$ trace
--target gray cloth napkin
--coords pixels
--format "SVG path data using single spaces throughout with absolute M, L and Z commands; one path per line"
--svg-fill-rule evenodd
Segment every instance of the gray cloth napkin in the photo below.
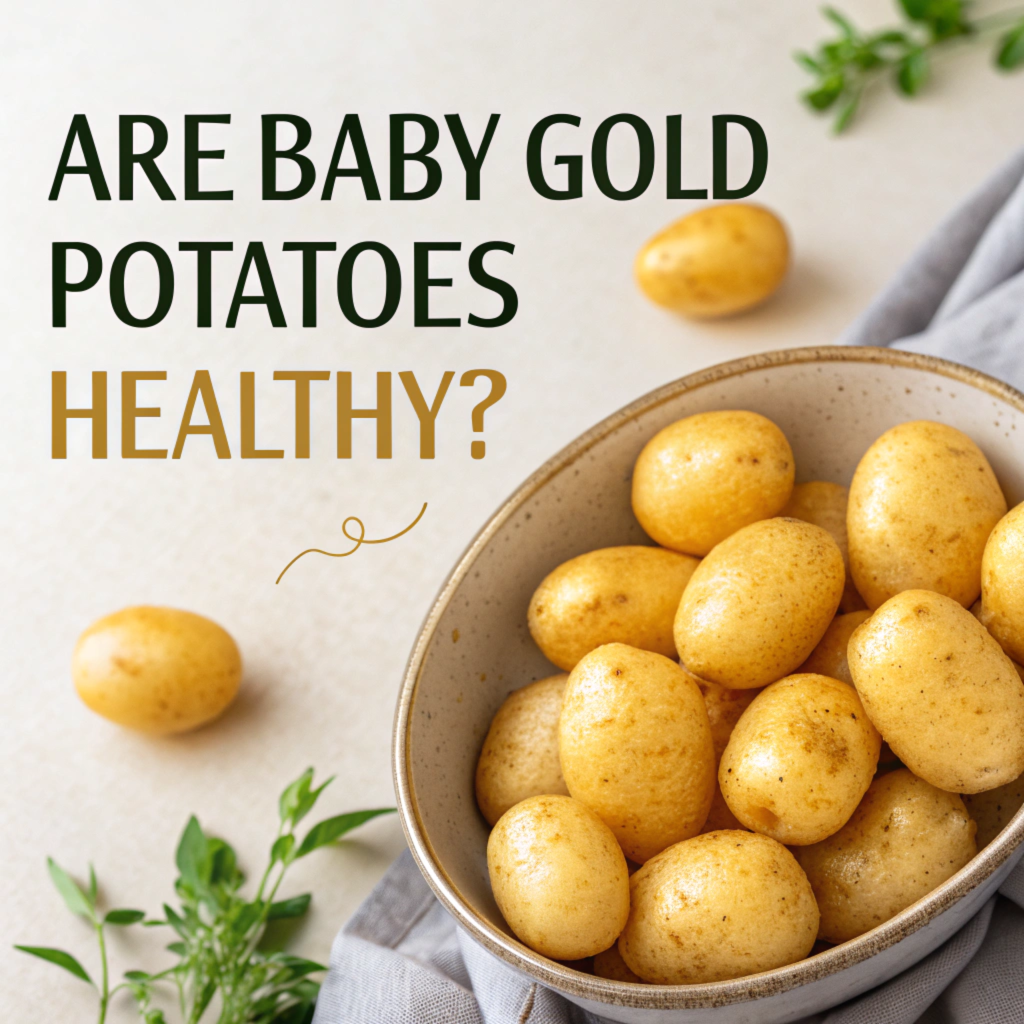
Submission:
M 938 228 L 840 340 L 842 344 L 893 347 L 947 358 L 986 372 L 1024 390 L 1024 152 L 1023 148 L 970 196 Z
M 336 939 L 313 1024 L 600 1024 L 600 1020 L 512 971 L 463 933 L 434 898 L 407 851 L 395 863 Z M 1024 149 L 970 197 L 936 231 L 842 339 L 843 344 L 888 346 L 938 355 L 978 368 L 1024 389 Z M 1024 1021 L 1024 862 L 1010 876 L 1000 891 L 960 932 L 915 967 L 858 998 L 802 1024 L 1015 1024 Z

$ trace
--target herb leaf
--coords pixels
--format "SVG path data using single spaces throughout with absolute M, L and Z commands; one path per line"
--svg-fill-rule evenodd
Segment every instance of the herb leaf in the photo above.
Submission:
M 104 918 L 104 923 L 109 925 L 122 926 L 134 924 L 142 921 L 145 917 L 145 911 L 129 909 L 116 909 L 108 912 Z
M 333 842 L 352 829 L 378 816 L 395 812 L 396 808 L 381 808 L 379 809 L 351 812 L 333 817 L 322 821 L 313 827 L 303 840 L 295 855 L 295 859 L 303 858 L 314 850 Z
M 1004 35 L 1000 41 L 996 56 L 996 64 L 1001 70 L 1012 71 L 1024 65 L 1024 19 L 1017 26 Z
M 843 132 L 851 122 L 858 108 L 862 93 L 861 87 L 859 87 L 849 92 L 840 108 L 833 126 L 833 129 L 836 134 Z
M 271 859 L 272 863 L 289 863 L 295 843 L 295 839 L 294 834 L 289 833 L 279 837 L 274 843 L 271 849 Z
M 282 823 L 294 827 L 310 812 L 321 794 L 331 783 L 335 777 L 331 776 L 315 790 L 311 789 L 314 772 L 312 768 L 307 768 L 299 777 L 284 790 L 279 800 L 279 813 Z
M 900 91 L 909 97 L 917 94 L 929 76 L 930 66 L 927 53 L 922 48 L 915 48 L 906 54 L 901 60 L 897 68 L 897 81 Z
M 14 945 L 15 949 L 57 965 L 68 971 L 78 978 L 92 985 L 92 980 L 77 959 L 66 952 L 55 948 L 20 945 Z
M 64 869 L 59 866 L 52 858 L 48 858 L 47 863 L 50 875 L 53 882 L 68 908 L 74 913 L 92 920 L 95 918 L 94 907 L 89 899 L 77 884 Z
M 206 838 L 194 814 L 189 820 L 179 842 L 175 858 L 176 865 L 183 879 L 195 889 L 201 886 L 200 874 L 207 854 L 207 845 Z
M 267 915 L 267 921 L 299 918 L 307 912 L 312 896 L 308 892 L 291 898 L 270 904 Z

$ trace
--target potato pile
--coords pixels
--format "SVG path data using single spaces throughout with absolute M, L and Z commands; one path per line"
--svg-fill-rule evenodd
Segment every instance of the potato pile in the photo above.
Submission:
M 478 761 L 475 794 L 491 830 L 486 856 L 495 901 L 516 937 L 541 954 L 562 961 L 589 961 L 597 976 L 636 983 L 685 984 L 729 979 L 790 964 L 809 955 L 817 942 L 843 943 L 883 923 L 959 871 L 1024 803 L 1024 672 L 1014 660 L 1024 661 L 1024 504 L 1010 511 L 990 465 L 970 437 L 933 421 L 904 423 L 884 433 L 863 456 L 849 488 L 820 480 L 796 485 L 792 448 L 777 425 L 753 411 L 718 411 L 691 416 L 665 428 L 648 442 L 635 463 L 631 498 L 637 519 L 658 546 L 623 546 L 585 553 L 555 568 L 539 585 L 527 609 L 530 632 L 548 659 L 564 672 L 514 691 L 495 715 Z

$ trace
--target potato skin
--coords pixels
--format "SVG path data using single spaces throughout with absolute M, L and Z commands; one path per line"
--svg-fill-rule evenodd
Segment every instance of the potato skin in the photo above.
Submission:
M 717 781 L 709 813 L 704 825 L 701 830 L 702 834 L 718 831 L 725 829 L 730 830 L 750 831 L 733 813 L 726 802 L 720 786 Z
M 234 698 L 242 678 L 242 657 L 232 637 L 213 621 L 195 613 L 163 607 L 132 606 L 104 617 L 91 624 L 79 637 L 72 658 L 72 678 L 80 698 L 91 710 L 120 725 L 154 735 L 184 732 L 208 722 L 220 715 Z
M 974 793 L 1002 786 L 1024 772 L 1024 686 L 1010 659 L 972 614 L 953 599 L 931 591 L 911 589 L 891 598 L 854 632 L 848 647 L 850 670 L 868 716 L 901 761 L 919 777 L 948 792 Z
M 713 744 L 704 700 L 695 681 L 675 663 L 659 655 L 612 643 L 587 654 L 569 675 L 559 727 L 559 747 L 563 772 L 570 794 L 596 812 L 614 833 L 627 857 L 641 864 L 671 844 L 699 833 L 708 814 L 715 785 Z
M 658 984 L 684 984 L 725 980 L 779 967 L 802 959 L 811 951 L 818 928 L 818 912 L 808 879 L 790 852 L 774 840 L 754 833 L 724 830 L 698 836 L 670 847 L 649 862 L 630 879 L 630 915 L 617 945 L 628 967 L 646 981 Z
M 792 450 L 783 432 L 768 418 L 749 411 L 714 411 L 689 416 L 662 429 L 643 448 L 634 467 L 632 483 L 632 507 L 641 526 L 659 545 L 700 557 L 743 526 L 777 515 L 792 492 L 795 464 Z
M 848 821 L 869 786 L 877 768 L 881 738 L 869 720 L 852 685 L 822 675 L 802 674 L 786 677 L 763 690 L 743 714 L 733 731 L 719 768 L 719 783 L 726 802 L 737 819 L 753 830 L 791 846 L 817 843 L 837 831 Z
M 846 942 L 886 921 L 950 878 L 976 854 L 975 828 L 959 795 L 937 789 L 903 768 L 877 776 L 850 821 L 838 832 L 819 844 L 797 848 L 794 854 L 808 876 L 821 914 L 820 938 L 836 943 Z
M 595 550 L 562 563 L 543 580 L 531 598 L 527 619 L 531 635 L 549 660 L 563 670 L 570 671 L 584 655 L 604 644 L 616 642 L 674 657 L 673 621 L 683 590 L 699 562 L 696 558 L 662 548 L 641 546 L 621 546 Z
M 488 838 L 487 861 L 493 895 L 509 927 L 524 944 L 545 956 L 560 960 L 580 960 L 607 949 L 621 932 L 629 911 L 629 887 L 626 860 L 612 832 L 591 810 L 567 796 L 543 795 L 527 798 L 501 816 Z
M 793 672 L 812 652 L 834 616 L 843 591 L 844 575 L 841 552 L 832 537 L 823 528 L 794 519 L 773 518 L 744 527 L 719 545 L 698 566 L 684 592 L 675 620 L 675 639 L 681 662 L 687 670 L 699 678 L 735 689 L 763 687 Z
M 719 761 L 727 746 L 736 724 L 761 690 L 741 689 L 731 689 L 701 680 L 697 680 L 704 699 L 710 725 L 715 758 Z
M 847 529 L 848 489 L 841 485 L 824 481 L 814 481 L 795 485 L 789 501 L 779 514 L 783 517 L 795 518 L 824 528 L 831 534 L 842 554 L 846 576 L 843 596 L 840 602 L 840 611 L 848 613 L 865 609 L 866 604 L 854 585 L 849 569 L 849 551 Z
M 992 790 L 974 794 L 963 794 L 962 798 L 968 813 L 977 825 L 976 843 L 979 850 L 988 845 L 1005 827 L 1024 803 L 1024 775 L 1011 782 Z
M 730 315 L 757 305 L 773 294 L 782 282 L 789 266 L 789 244 L 783 223 L 769 210 L 754 204 L 734 202 L 700 209 L 677 220 L 647 242 L 636 258 L 634 272 L 641 290 L 655 303 L 691 317 L 706 318 Z
M 718 766 L 733 730 L 741 715 L 761 690 L 733 690 L 702 681 L 697 681 L 704 696 L 710 724 L 715 758 L 716 783 L 710 811 L 702 829 L 704 833 L 726 829 L 745 829 L 726 804 L 717 781 Z
M 558 725 L 567 675 L 559 674 L 527 685 L 509 695 L 498 710 L 492 720 L 478 760 L 475 778 L 475 789 L 478 806 L 489 825 L 493 826 L 506 810 L 528 797 L 547 794 L 568 795 L 560 764 L 558 750 Z
M 637 984 L 644 984 L 643 980 L 630 969 L 623 959 L 616 944 L 594 957 L 593 968 L 594 975 L 606 979 Z
M 981 620 L 1009 656 L 1017 663 L 1024 663 L 1024 502 L 1009 512 L 994 528 L 986 543 L 982 563 L 982 595 Z
M 800 672 L 826 675 L 852 685 L 853 681 L 849 668 L 847 653 L 849 640 L 856 628 L 869 618 L 871 613 L 867 609 L 836 616 L 811 654 L 800 668 Z
M 847 523 L 851 574 L 858 591 L 872 610 L 903 590 L 932 589 L 969 607 L 980 594 L 982 557 L 989 534 L 1006 511 L 1006 501 L 985 455 L 968 436 L 948 425 L 927 421 L 913 421 L 896 426 L 879 437 L 861 459 L 851 482 Z

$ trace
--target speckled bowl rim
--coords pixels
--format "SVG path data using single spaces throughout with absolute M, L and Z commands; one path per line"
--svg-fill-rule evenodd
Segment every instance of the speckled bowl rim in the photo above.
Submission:
M 919 901 L 881 925 L 859 937 L 788 966 L 728 981 L 676 986 L 641 985 L 604 979 L 581 973 L 541 956 L 483 919 L 459 891 L 435 853 L 420 817 L 410 771 L 410 723 L 427 650 L 452 596 L 492 537 L 536 492 L 583 455 L 592 446 L 642 414 L 685 393 L 739 374 L 786 365 L 844 362 L 881 364 L 930 371 L 990 394 L 1024 413 L 1024 394 L 1009 385 L 976 370 L 937 357 L 887 348 L 824 346 L 772 351 L 722 363 L 689 375 L 646 394 L 595 425 L 555 455 L 514 491 L 473 539 L 443 585 L 424 622 L 410 656 L 397 705 L 393 735 L 393 771 L 400 818 L 415 862 L 438 899 L 468 933 L 492 954 L 546 986 L 573 996 L 613 1005 L 665 1010 L 710 1008 L 772 996 L 830 976 L 878 954 L 923 927 L 991 876 L 1024 841 L 1024 807 L 1000 834 L 959 872 Z

